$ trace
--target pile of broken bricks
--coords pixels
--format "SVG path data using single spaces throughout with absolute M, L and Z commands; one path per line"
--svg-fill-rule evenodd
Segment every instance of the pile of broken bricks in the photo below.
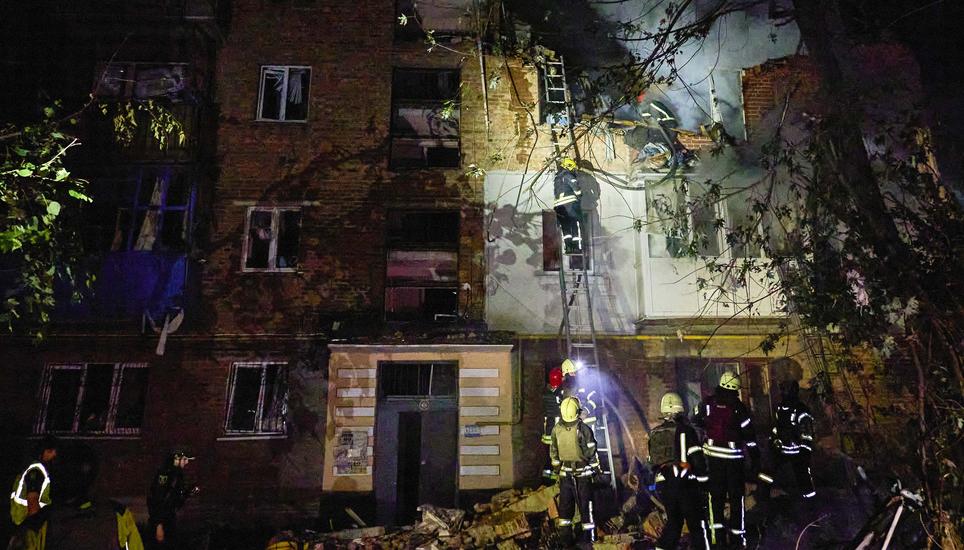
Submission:
M 308 533 L 296 534 L 288 531 L 280 533 L 269 541 L 267 550 L 341 550 L 398 549 L 439 550 L 469 548 L 496 548 L 500 550 L 511 550 L 529 548 L 559 548 L 554 524 L 558 514 L 556 506 L 558 486 L 553 485 L 534 489 L 511 489 L 495 494 L 488 503 L 474 505 L 473 511 L 441 508 L 426 504 L 419 507 L 422 519 L 417 524 L 398 528 L 363 527 L 327 533 Z M 595 550 L 622 550 L 630 548 L 635 539 L 631 534 L 606 535 L 592 546 Z

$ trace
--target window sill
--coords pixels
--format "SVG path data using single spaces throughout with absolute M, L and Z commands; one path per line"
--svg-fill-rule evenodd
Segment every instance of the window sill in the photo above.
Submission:
M 266 440 L 286 439 L 288 434 L 252 434 L 226 434 L 215 439 L 218 441 L 243 441 Z
M 285 124 L 306 124 L 309 122 L 307 119 L 303 120 L 288 120 L 266 119 L 257 118 L 252 120 L 253 122 L 260 123 Z
M 559 275 L 559 271 L 557 270 L 550 271 L 540 270 L 535 270 L 535 277 L 552 277 L 558 279 Z M 587 273 L 590 278 L 603 278 L 602 274 L 598 274 L 591 270 L 587 272 Z M 581 270 L 568 270 L 569 273 L 583 274 Z
M 66 440 L 135 440 L 140 439 L 141 434 L 82 434 L 52 433 L 48 434 L 34 434 L 28 437 L 28 439 L 41 439 L 48 436 L 54 436 L 59 439 Z
M 292 269 L 284 268 L 286 269 L 244 269 L 240 270 L 240 273 L 269 273 L 267 274 L 276 273 L 302 273 L 304 272 L 296 268 Z

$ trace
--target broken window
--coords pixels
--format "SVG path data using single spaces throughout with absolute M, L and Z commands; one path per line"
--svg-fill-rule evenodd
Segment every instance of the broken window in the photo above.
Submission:
M 100 99 L 148 99 L 164 97 L 176 101 L 185 98 L 185 94 L 188 89 L 189 66 L 184 63 L 111 62 L 98 64 L 95 74 L 95 95 Z
M 185 252 L 188 246 L 194 198 L 194 188 L 186 172 L 175 167 L 139 167 L 134 170 L 130 179 L 100 181 L 94 190 L 95 201 L 91 206 L 87 222 L 83 231 L 86 245 L 90 251 L 118 251 Z
M 82 363 L 65 365 L 51 365 L 46 368 L 42 390 L 43 407 L 35 429 L 36 433 L 47 433 L 109 435 L 129 435 L 138 434 L 143 420 L 147 388 L 147 365 L 135 363 Z
M 728 216 L 727 233 L 726 239 L 730 247 L 730 255 L 735 258 L 761 257 L 760 215 L 754 211 L 754 199 L 746 193 L 736 193 L 727 197 L 725 202 Z
M 248 210 L 244 248 L 244 271 L 293 271 L 297 266 L 301 219 L 301 212 L 298 208 L 280 207 L 253 207 Z
M 459 104 L 460 76 L 457 70 L 397 69 L 393 74 L 391 136 L 391 167 L 396 168 L 429 167 L 458 167 L 460 163 L 460 109 Z
M 311 68 L 302 66 L 261 66 L 260 86 L 257 119 L 275 121 L 307 121 Z
M 562 236 L 554 210 L 543 210 L 542 216 L 543 271 L 556 271 L 560 269 L 562 255 Z M 587 271 L 592 271 L 593 267 L 592 254 L 592 239 L 593 231 L 598 225 L 596 210 L 588 210 L 583 212 L 583 222 L 582 226 L 584 233 L 583 237 L 584 255 L 570 255 L 566 256 L 568 264 L 567 269 L 581 271 L 583 260 L 588 262 L 586 266 Z
M 387 239 L 388 243 L 385 305 L 386 319 L 390 321 L 416 321 L 439 322 L 456 320 L 458 313 L 458 253 L 460 212 L 456 211 L 390 211 L 387 220 Z
M 395 41 L 407 41 L 424 40 L 427 31 L 431 31 L 434 41 L 443 43 L 455 40 L 460 36 L 470 33 L 473 27 L 472 6 L 472 0 L 448 0 L 442 3 L 434 2 L 418 2 L 414 0 L 396 0 Z
M 414 396 L 455 397 L 457 389 L 457 363 L 453 362 L 380 362 L 378 370 L 378 385 L 380 397 L 401 397 Z
M 225 426 L 225 432 L 229 434 L 285 434 L 288 390 L 287 381 L 287 363 L 252 363 L 244 362 L 232 364 L 228 387 L 228 396 Z
M 660 181 L 646 186 L 647 220 L 645 224 L 649 249 L 649 256 L 653 258 L 678 258 L 688 255 L 691 241 L 695 244 L 696 253 L 701 256 L 718 256 L 721 251 L 717 207 L 715 202 L 709 202 L 708 194 L 709 190 L 704 185 L 694 182 L 670 181 Z

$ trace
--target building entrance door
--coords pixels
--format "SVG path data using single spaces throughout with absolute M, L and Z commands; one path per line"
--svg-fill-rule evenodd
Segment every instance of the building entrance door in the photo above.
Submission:
M 455 390 L 455 364 L 395 363 L 379 364 L 379 397 L 376 409 L 374 484 L 378 520 L 381 525 L 401 525 L 413 523 L 418 517 L 417 506 L 427 503 L 443 507 L 455 507 L 457 499 L 458 463 L 458 406 Z M 398 382 L 409 375 L 426 380 L 431 387 L 421 388 Z M 431 371 L 427 375 L 416 371 L 427 369 Z M 451 392 L 446 379 L 451 378 Z M 407 390 L 409 395 L 399 394 Z M 422 395 L 410 395 L 416 392 Z

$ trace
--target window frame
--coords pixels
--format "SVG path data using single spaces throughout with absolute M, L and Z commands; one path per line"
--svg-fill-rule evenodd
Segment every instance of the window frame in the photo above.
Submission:
M 647 259 L 652 260 L 678 260 L 695 259 L 685 255 L 677 255 L 671 252 L 668 241 L 673 237 L 661 232 L 652 232 L 648 230 L 650 226 L 659 222 L 659 220 L 650 220 L 650 204 L 657 187 L 667 186 L 677 197 L 676 201 L 683 200 L 683 204 L 674 204 L 674 209 L 678 209 L 682 206 L 687 209 L 687 224 L 685 236 L 681 236 L 684 240 L 684 248 L 693 240 L 696 228 L 695 217 L 695 211 L 688 206 L 693 200 L 693 186 L 701 183 L 692 181 L 684 181 L 676 178 L 672 179 L 663 178 L 645 181 L 644 194 L 646 219 L 645 236 L 647 243 Z M 723 228 L 715 228 L 714 241 L 707 241 L 710 243 L 715 242 L 717 254 L 699 254 L 699 258 L 730 258 L 724 232 L 729 219 L 725 199 L 720 199 L 707 206 L 712 209 L 714 220 L 723 219 L 725 223 Z M 657 236 L 665 239 L 667 255 L 654 256 L 650 236 Z M 686 184 L 685 193 L 677 188 L 682 183 Z
M 462 73 L 460 68 L 418 67 L 394 67 L 392 73 L 392 91 L 390 109 L 389 132 L 389 153 L 388 166 L 392 171 L 431 169 L 446 169 L 455 170 L 461 168 L 463 160 L 462 141 L 462 100 Z M 397 128 L 396 122 L 398 118 L 397 113 L 400 106 L 419 106 L 423 108 L 430 106 L 440 108 L 444 106 L 445 102 L 450 100 L 455 102 L 455 110 L 459 114 L 455 117 L 458 122 L 458 135 L 453 138 L 426 136 L 408 136 L 401 133 Z M 456 74 L 459 85 L 453 98 L 429 99 L 408 98 L 400 97 L 395 85 L 395 80 L 399 74 L 407 72 L 412 73 L 438 73 L 447 72 Z M 398 164 L 397 155 L 394 154 L 395 148 L 394 144 L 397 139 L 422 140 L 434 140 L 440 142 L 455 141 L 458 161 L 453 165 L 430 164 L 426 156 L 420 165 L 410 165 Z
M 282 212 L 296 211 L 300 214 L 298 223 L 299 237 L 297 245 L 299 251 L 296 257 L 300 256 L 301 234 L 304 210 L 299 206 L 251 206 L 246 209 L 243 241 L 242 246 L 241 271 L 248 273 L 289 273 L 298 272 L 300 263 L 292 267 L 277 267 L 277 260 L 278 240 Z M 247 267 L 248 256 L 251 250 L 251 219 L 254 212 L 271 212 L 271 227 L 272 237 L 269 243 L 268 258 L 268 267 L 263 268 Z
M 224 420 L 222 427 L 224 436 L 231 437 L 269 436 L 286 437 L 288 425 L 287 420 L 289 389 L 288 381 L 289 377 L 289 363 L 285 361 L 234 361 L 230 367 L 225 399 Z M 236 393 L 237 376 L 239 368 L 260 368 L 260 382 L 257 407 L 255 413 L 253 430 L 231 429 L 232 412 Z M 278 365 L 285 385 L 282 409 L 281 431 L 272 431 L 262 430 L 261 426 L 264 419 L 265 391 L 267 367 L 273 365 Z
M 140 229 L 137 225 L 138 213 L 156 212 L 158 216 L 158 226 L 155 231 L 155 240 L 160 242 L 163 238 L 165 215 L 170 212 L 184 212 L 184 250 L 170 250 L 180 254 L 188 253 L 192 244 L 192 230 L 196 193 L 196 188 L 192 172 L 186 167 L 169 165 L 167 166 L 142 166 L 135 168 L 133 177 L 119 180 L 119 184 L 133 187 L 132 199 L 127 202 L 119 201 L 114 209 L 114 229 L 108 251 L 112 253 L 123 252 L 140 252 L 147 253 L 164 252 L 164 250 L 138 250 L 136 246 Z M 163 178 L 164 183 L 160 198 L 160 205 L 140 204 L 142 186 L 145 186 L 146 176 L 154 173 Z M 168 206 L 168 198 L 171 184 L 177 176 L 183 177 L 186 188 L 186 201 L 184 205 Z M 114 250 L 112 242 L 120 230 L 121 214 L 126 211 L 130 217 L 129 225 L 120 248 Z
M 150 369 L 149 363 L 140 362 L 80 362 L 76 363 L 52 363 L 45 366 L 40 395 L 41 408 L 34 426 L 34 434 L 53 434 L 61 437 L 70 438 L 125 436 L 139 436 L 143 426 L 132 428 L 116 427 L 119 401 L 123 387 L 124 373 L 125 369 Z M 81 431 L 81 421 L 80 417 L 86 391 L 87 372 L 90 365 L 112 365 L 112 379 L 104 430 L 100 431 Z M 53 375 L 54 371 L 69 371 L 77 369 L 81 372 L 77 387 L 77 397 L 74 407 L 72 427 L 69 431 L 51 431 L 47 429 Z M 147 393 L 147 380 L 145 384 L 144 409 L 141 420 L 142 425 L 146 413 Z
M 429 360 L 381 360 L 377 362 L 376 381 L 376 395 L 379 400 L 407 400 L 411 399 L 426 400 L 457 400 L 459 396 L 459 362 L 452 360 L 433 361 Z M 424 394 L 418 393 L 409 394 L 391 393 L 386 393 L 385 383 L 388 382 L 382 379 L 389 376 L 388 371 L 392 369 L 410 368 L 428 366 L 429 372 L 428 393 Z M 433 393 L 433 383 L 436 366 L 451 368 L 453 376 L 453 385 L 451 393 Z M 418 377 L 418 372 L 414 375 Z
M 255 121 L 260 122 L 287 123 L 305 123 L 309 120 L 310 114 L 311 81 L 313 69 L 310 65 L 280 65 L 268 64 L 259 66 L 259 88 L 256 109 L 256 116 Z M 308 91 L 307 96 L 304 100 L 306 104 L 304 119 L 290 119 L 286 118 L 286 107 L 287 101 L 283 99 L 287 97 L 290 73 L 291 69 L 306 69 L 308 72 Z M 283 69 L 284 71 L 282 100 L 279 109 L 279 118 L 263 118 L 263 106 L 265 82 L 265 72 L 269 69 Z
M 458 301 L 460 284 L 458 279 L 460 258 L 460 241 L 462 226 L 461 213 L 459 209 L 400 209 L 390 209 L 386 217 L 394 215 L 400 216 L 439 213 L 447 213 L 455 216 L 458 225 L 452 242 L 444 241 L 422 242 L 403 240 L 386 235 L 385 258 L 385 276 L 383 314 L 384 319 L 388 322 L 406 323 L 414 321 L 409 319 L 391 319 L 388 307 L 388 294 L 391 289 L 399 288 L 418 289 L 425 290 L 434 289 L 453 290 L 456 295 L 456 304 L 454 317 L 458 318 L 460 314 Z M 404 281 L 402 285 L 394 282 L 387 276 L 392 252 L 404 252 L 406 251 L 437 252 L 453 253 L 455 258 L 455 279 L 451 281 Z M 446 314 L 435 313 L 432 323 L 444 322 L 437 317 Z M 421 307 L 424 308 L 424 300 Z

